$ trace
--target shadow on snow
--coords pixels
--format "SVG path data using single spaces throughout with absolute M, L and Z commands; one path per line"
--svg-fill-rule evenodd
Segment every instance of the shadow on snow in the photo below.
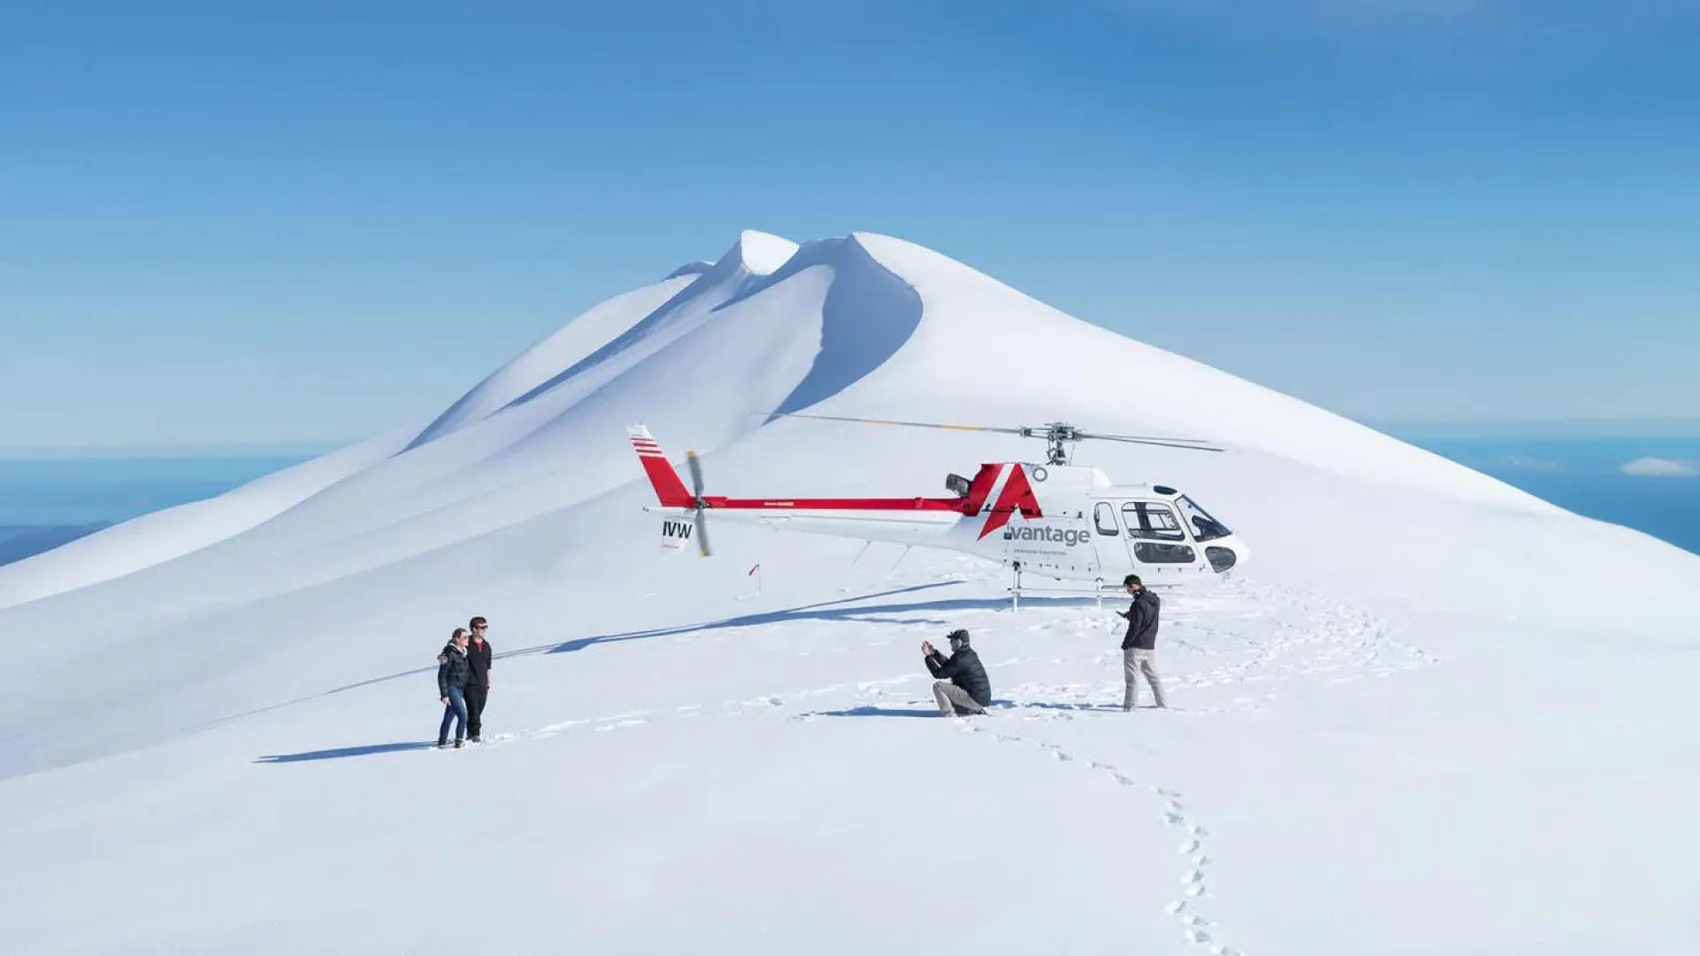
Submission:
M 954 586 L 960 581 L 941 581 L 846 597 L 775 611 L 750 614 L 701 623 L 604 634 L 500 652 L 495 655 L 496 660 L 529 655 L 571 653 L 600 645 L 712 631 L 802 621 L 840 621 L 902 625 L 925 624 L 944 628 L 953 622 L 938 618 L 901 618 L 888 615 L 933 612 L 996 610 L 1010 607 L 1008 597 L 943 599 L 931 601 L 862 605 L 854 603 Z M 433 665 L 372 678 L 305 697 L 223 717 L 188 729 L 199 730 L 310 700 L 406 677 L 432 673 Z M 263 757 L 259 762 L 276 763 L 346 757 L 425 747 L 429 744 L 391 744 Z M 1026 597 L 1023 603 L 1029 606 L 1082 606 L 1097 603 L 1091 597 Z M 891 713 L 845 713 L 832 716 L 891 716 Z
M 888 615 L 922 612 L 941 612 L 1001 609 L 1009 606 L 1008 598 L 969 598 L 886 604 L 843 606 L 852 602 L 946 586 L 952 582 L 942 582 L 852 598 L 847 598 L 789 609 L 751 614 L 704 623 L 602 635 L 576 639 L 545 647 L 516 650 L 512 654 L 541 652 L 551 654 L 574 652 L 598 645 L 727 629 L 807 621 L 834 621 L 902 625 L 924 624 L 944 628 L 955 623 L 943 618 L 892 617 Z M 1080 598 L 1026 598 L 1028 604 L 1063 605 L 1082 603 Z
M 276 764 L 336 759 L 405 751 L 429 749 L 434 748 L 434 744 L 429 742 L 396 742 L 396 743 L 356 746 L 289 754 L 263 756 L 256 759 L 256 763 Z
M 877 717 L 900 718 L 924 717 L 937 718 L 941 716 L 936 707 L 887 708 L 871 705 L 862 705 L 846 709 L 827 711 L 814 711 L 799 715 L 799 718 L 830 717 Z M 988 714 L 1004 711 L 1016 711 L 1030 709 L 1061 710 L 1075 712 L 1088 711 L 1121 712 L 1120 704 L 1060 703 L 995 699 L 987 707 Z M 978 715 L 962 715 L 968 720 Z
M 885 708 L 869 705 L 864 705 L 842 710 L 810 712 L 799 716 L 806 717 L 892 717 L 915 718 L 937 718 L 941 716 L 937 708 L 925 709 L 911 709 Z

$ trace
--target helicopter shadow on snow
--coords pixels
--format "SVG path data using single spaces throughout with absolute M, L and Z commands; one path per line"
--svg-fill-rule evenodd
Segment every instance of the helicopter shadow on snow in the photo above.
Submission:
M 931 617 L 895 617 L 891 615 L 997 610 L 1009 607 L 1009 598 L 961 598 L 899 603 L 867 604 L 851 603 L 950 586 L 959 582 L 936 582 L 872 594 L 842 598 L 794 608 L 738 616 L 704 623 L 600 635 L 576 639 L 545 647 L 516 650 L 510 653 L 516 655 L 539 652 L 553 654 L 577 652 L 594 646 L 728 629 L 810 621 L 888 624 L 904 626 L 923 625 L 947 627 L 957 623 L 945 618 Z M 1027 605 L 1070 606 L 1094 603 L 1093 599 L 1027 597 L 1022 600 Z
M 703 623 L 599 635 L 507 651 L 494 655 L 499 659 L 531 655 L 572 653 L 603 644 L 628 642 L 726 629 L 805 621 L 839 621 L 910 626 L 918 624 L 945 627 L 956 623 L 943 618 L 890 616 L 920 612 L 984 611 L 1009 608 L 1008 598 L 951 598 L 904 603 L 860 604 L 856 603 L 955 586 L 957 581 L 941 581 L 866 594 L 854 595 L 783 610 L 750 614 Z M 255 763 L 280 764 L 339 759 L 431 748 L 431 743 L 410 741 L 261 756 Z M 888 708 L 861 706 L 838 711 L 811 712 L 810 717 L 939 717 L 936 708 Z M 1025 597 L 1022 603 L 1032 606 L 1083 606 L 1095 603 L 1091 597 Z M 358 682 L 313 696 L 327 696 L 433 670 L 427 667 Z M 1081 705 L 1068 704 L 1020 703 L 999 699 L 991 704 L 994 710 L 1016 707 L 1054 707 L 1058 709 L 1097 709 Z M 271 705 L 249 713 L 260 713 L 299 701 Z M 204 726 L 222 723 L 235 718 L 227 717 Z
M 497 652 L 494 657 L 499 660 L 529 655 L 565 653 L 582 650 L 599 644 L 631 641 L 794 620 L 868 620 L 865 615 L 933 608 L 942 610 L 944 605 L 960 608 L 995 608 L 1005 603 L 995 599 L 884 605 L 865 607 L 841 607 L 852 602 L 877 599 L 956 585 L 957 581 L 942 581 L 866 594 L 855 595 L 779 611 L 748 615 L 697 624 L 612 633 Z M 433 664 L 356 682 L 304 697 L 224 717 L 195 728 L 208 727 L 319 697 L 343 693 L 398 679 L 433 672 L 437 666 Z M 926 622 L 902 620 L 893 623 L 913 624 Z
M 860 604 L 855 603 L 955 586 L 961 581 L 942 581 L 851 596 L 781 610 L 752 614 L 702 623 L 605 634 L 499 652 L 494 657 L 501 659 L 540 654 L 572 653 L 596 646 L 720 630 L 801 621 L 839 621 L 859 623 L 886 623 L 903 626 L 920 624 L 942 627 L 955 623 L 942 618 L 895 617 L 889 615 L 935 612 L 1000 610 L 1009 607 L 1008 598 L 957 598 L 908 603 Z M 433 671 L 435 664 L 360 681 L 308 696 L 218 718 L 190 729 L 199 730 L 321 697 L 330 696 Z M 420 748 L 426 745 L 405 742 L 295 754 L 266 756 L 258 762 L 284 763 L 363 756 Z M 1083 606 L 1095 603 L 1093 598 L 1024 596 L 1023 603 L 1030 606 Z M 881 716 L 877 712 L 845 714 L 845 716 Z

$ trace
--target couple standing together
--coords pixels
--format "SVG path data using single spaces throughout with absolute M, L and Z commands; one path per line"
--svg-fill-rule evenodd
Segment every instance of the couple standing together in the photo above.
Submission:
M 439 695 L 445 708 L 439 730 L 437 745 L 441 749 L 448 746 L 448 733 L 452 722 L 455 726 L 454 748 L 461 748 L 468 734 L 473 742 L 481 742 L 482 714 L 487 700 L 490 670 L 493 657 L 486 635 L 488 624 L 483 616 L 474 616 L 469 622 L 469 628 L 455 628 L 448 644 L 439 655 L 437 680 Z

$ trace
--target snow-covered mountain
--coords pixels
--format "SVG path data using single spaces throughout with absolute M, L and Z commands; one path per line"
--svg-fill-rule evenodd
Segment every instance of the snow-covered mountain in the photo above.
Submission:
M 1692 684 L 1700 657 L 1700 559 L 1638 533 L 1573 516 L 1501 483 L 1305 403 L 1060 313 L 940 253 L 872 233 L 803 243 L 747 231 L 725 254 L 599 304 L 419 422 L 214 498 L 118 526 L 0 570 L 0 631 L 18 640 L 17 679 L 0 701 L 0 810 L 7 814 L 6 943 L 21 952 L 808 952 L 1687 953 L 1700 946 L 1700 894 L 1683 810 L 1700 794 Z M 669 452 L 700 451 L 711 493 L 937 495 L 947 473 L 1042 451 L 1019 438 L 773 418 L 803 408 L 821 414 L 1006 425 L 1065 420 L 1090 429 L 1209 438 L 1229 454 L 1085 444 L 1078 454 L 1120 479 L 1183 487 L 1252 544 L 1255 561 L 1227 582 L 1168 594 L 1158 654 L 1175 710 L 1121 714 L 1117 619 L 1088 603 L 1042 601 L 1009 611 L 1001 570 L 957 556 L 717 525 L 714 558 L 662 554 L 624 426 L 642 421 Z M 485 746 L 436 753 L 435 654 L 451 628 L 486 614 L 497 652 Z M 933 704 L 916 645 L 959 626 L 971 629 L 1003 707 L 967 723 L 925 718 Z

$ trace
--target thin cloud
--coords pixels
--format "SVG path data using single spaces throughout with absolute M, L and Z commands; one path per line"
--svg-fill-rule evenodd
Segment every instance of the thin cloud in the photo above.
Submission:
M 1623 464 L 1620 469 L 1623 474 L 1641 477 L 1700 477 L 1700 466 L 1694 463 L 1651 457 L 1646 457 Z

